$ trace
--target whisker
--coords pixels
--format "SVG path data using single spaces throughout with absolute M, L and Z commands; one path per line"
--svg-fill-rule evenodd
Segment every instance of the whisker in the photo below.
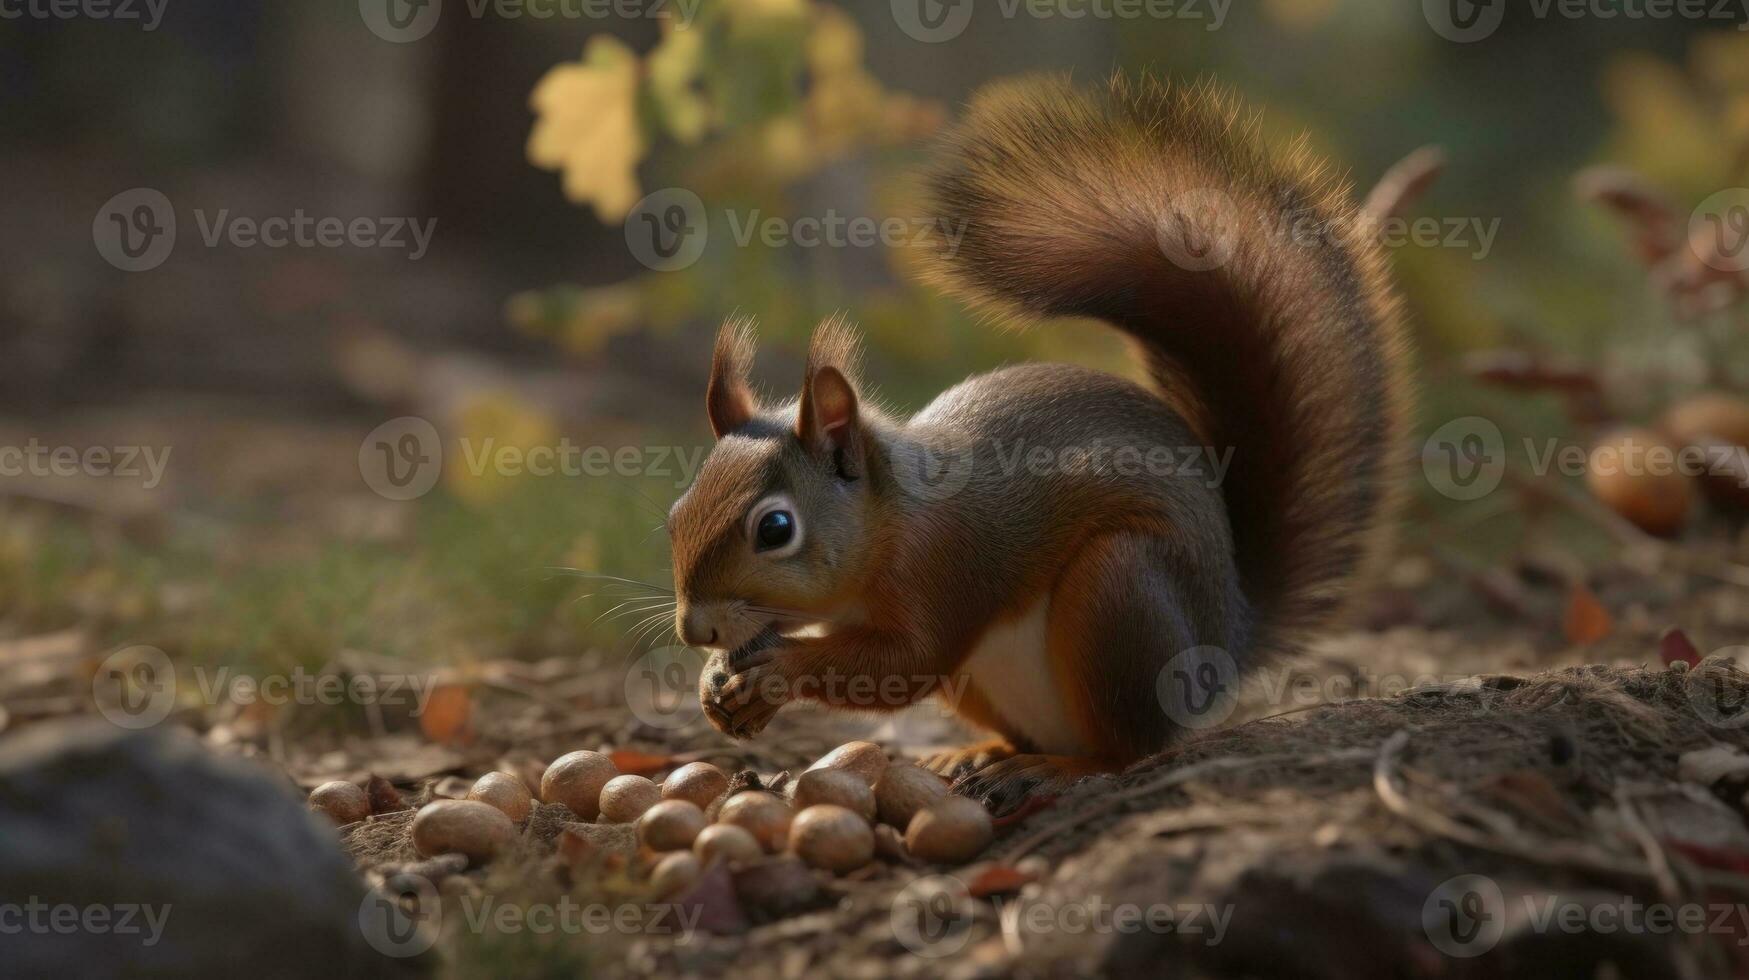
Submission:
M 546 570 L 551 572 L 560 573 L 572 577 L 591 579 L 598 579 L 627 585 L 643 587 L 665 595 L 674 595 L 673 590 L 654 584 L 624 577 L 591 572 L 574 568 L 550 566 Z
M 646 612 L 665 607 L 671 609 L 676 604 L 670 600 L 665 600 L 653 605 L 644 605 L 631 609 L 624 608 L 647 599 L 653 599 L 657 597 L 642 597 L 628 599 L 610 608 L 593 619 L 588 625 L 592 627 L 605 618 L 618 618 L 635 613 Z

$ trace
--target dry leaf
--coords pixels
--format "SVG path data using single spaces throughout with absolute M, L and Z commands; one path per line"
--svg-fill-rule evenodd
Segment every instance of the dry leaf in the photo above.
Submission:
M 1576 645 L 1587 645 L 1606 639 L 1613 630 L 1613 619 L 1591 590 L 1582 584 L 1576 584 L 1570 592 L 1565 611 L 1563 622 L 1564 635 L 1569 642 Z
M 446 745 L 464 744 L 472 739 L 472 696 L 469 686 L 456 683 L 447 683 L 434 686 L 420 721 L 421 732 L 431 741 Z

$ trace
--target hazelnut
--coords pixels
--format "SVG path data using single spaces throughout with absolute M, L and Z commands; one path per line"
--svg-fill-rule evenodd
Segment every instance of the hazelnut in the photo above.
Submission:
M 1749 507 L 1749 464 L 1744 460 L 1743 449 L 1749 446 L 1749 403 L 1733 396 L 1720 393 L 1706 393 L 1686 399 L 1669 408 L 1661 420 L 1661 427 L 1681 448 L 1699 448 L 1704 455 L 1699 459 L 1706 471 L 1700 478 L 1701 487 L 1714 502 L 1724 507 L 1738 509 Z
M 739 826 L 752 834 L 766 852 L 773 853 L 783 850 L 792 818 L 791 809 L 782 799 L 770 793 L 761 791 L 748 791 L 731 796 L 723 805 L 718 814 L 718 822 Z
M 664 855 L 656 864 L 650 876 L 651 885 L 658 894 L 665 897 L 679 892 L 692 885 L 697 879 L 701 870 L 700 859 L 689 851 L 674 851 Z
M 949 791 L 947 781 L 934 773 L 910 763 L 895 763 L 886 769 L 874 789 L 880 821 L 901 829 L 907 828 L 917 812 L 947 796 Z
M 702 810 L 692 803 L 682 800 L 667 800 L 658 802 L 646 810 L 638 819 L 636 825 L 638 840 L 651 851 L 664 852 L 690 849 L 695 839 L 707 824 Z
M 967 797 L 950 795 L 916 814 L 907 828 L 905 839 L 907 849 L 912 856 L 927 862 L 956 864 L 965 862 L 980 853 L 993 839 L 993 825 L 989 814 L 981 804 Z
M 888 765 L 887 756 L 881 747 L 872 742 L 858 741 L 845 744 L 833 750 L 809 767 L 809 771 L 821 769 L 840 769 L 856 772 L 872 789 Z
M 619 772 L 611 759 L 600 753 L 589 751 L 574 751 L 555 759 L 544 772 L 541 782 L 541 798 L 544 802 L 564 805 L 585 821 L 593 821 L 599 814 L 599 801 L 603 787 Z
M 764 853 L 757 839 L 743 827 L 731 824 L 717 823 L 704 828 L 694 840 L 693 850 L 703 864 L 709 864 L 717 860 L 732 864 L 752 863 L 761 859 Z
M 680 767 L 670 774 L 661 787 L 662 799 L 680 799 L 692 802 L 702 810 L 707 808 L 727 789 L 729 781 L 728 776 L 715 766 L 705 762 L 694 762 Z
M 613 823 L 631 823 L 662 799 L 660 792 L 655 783 L 645 777 L 630 774 L 617 776 L 607 782 L 600 793 L 599 808 L 601 816 Z
M 797 809 L 823 804 L 831 804 L 853 811 L 866 820 L 872 821 L 876 813 L 875 793 L 856 772 L 837 769 L 817 769 L 804 772 L 795 785 L 794 799 Z
M 338 825 L 346 825 L 366 818 L 372 812 L 369 797 L 363 789 L 349 781 L 331 781 L 318 786 L 309 796 L 309 804 L 312 809 L 323 813 Z
M 476 864 L 488 860 L 508 846 L 516 838 L 516 829 L 510 818 L 502 810 L 483 802 L 472 800 L 441 800 L 426 805 L 415 816 L 412 827 L 412 839 L 416 850 L 425 857 L 454 852 L 463 854 Z
M 788 848 L 810 866 L 842 874 L 864 866 L 872 860 L 874 853 L 874 836 L 868 822 L 856 812 L 841 806 L 830 804 L 820 804 L 806 808 L 796 815 L 790 827 Z
M 1676 450 L 1659 433 L 1644 429 L 1625 429 L 1604 437 L 1594 447 L 1588 460 L 1587 483 L 1594 495 L 1616 513 L 1648 533 L 1667 536 L 1676 533 L 1686 521 L 1691 510 L 1693 490 L 1689 477 L 1677 469 Z
M 532 810 L 532 796 L 528 788 L 521 778 L 507 772 L 496 771 L 485 774 L 476 781 L 467 795 L 467 799 L 486 803 L 500 810 L 514 822 L 519 824 L 526 820 Z

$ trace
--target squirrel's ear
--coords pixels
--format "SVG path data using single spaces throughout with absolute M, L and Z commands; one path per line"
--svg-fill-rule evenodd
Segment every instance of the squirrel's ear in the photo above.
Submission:
M 806 383 L 798 409 L 797 436 L 810 448 L 821 451 L 840 451 L 856 449 L 858 397 L 850 381 L 836 367 L 824 366 L 814 372 Z M 859 468 L 852 466 L 850 476 Z
M 707 411 L 713 434 L 719 438 L 745 425 L 757 411 L 758 403 L 748 381 L 754 349 L 754 325 L 752 319 L 732 318 L 722 324 L 716 337 L 707 392 Z
M 837 452 L 841 471 L 852 478 L 860 473 L 858 433 L 858 397 L 854 379 L 860 351 L 859 341 L 853 329 L 839 316 L 820 323 L 811 338 L 806 375 L 798 405 L 796 434 L 812 450 Z

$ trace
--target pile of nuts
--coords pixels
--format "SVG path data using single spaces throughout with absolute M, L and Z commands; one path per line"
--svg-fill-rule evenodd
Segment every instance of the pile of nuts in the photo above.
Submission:
M 944 779 L 907 761 L 890 762 L 881 747 L 869 742 L 851 742 L 831 751 L 779 792 L 750 788 L 730 794 L 730 776 L 711 764 L 696 761 L 676 768 L 660 785 L 641 775 L 621 774 L 609 755 L 577 750 L 553 760 L 540 780 L 539 799 L 546 804 L 562 804 L 586 822 L 635 825 L 636 839 L 649 860 L 651 885 L 660 893 L 673 894 L 690 885 L 713 861 L 743 867 L 786 852 L 813 868 L 840 875 L 868 866 L 876 857 L 958 865 L 976 856 L 994 839 L 991 817 L 979 802 L 949 793 Z M 514 842 L 533 808 L 533 793 L 518 775 L 491 771 L 476 781 L 466 799 L 433 801 L 419 810 L 412 823 L 412 842 L 421 856 L 460 853 L 476 864 L 487 862 Z M 344 825 L 371 813 L 366 793 L 353 783 L 331 782 L 315 789 L 309 804 Z

